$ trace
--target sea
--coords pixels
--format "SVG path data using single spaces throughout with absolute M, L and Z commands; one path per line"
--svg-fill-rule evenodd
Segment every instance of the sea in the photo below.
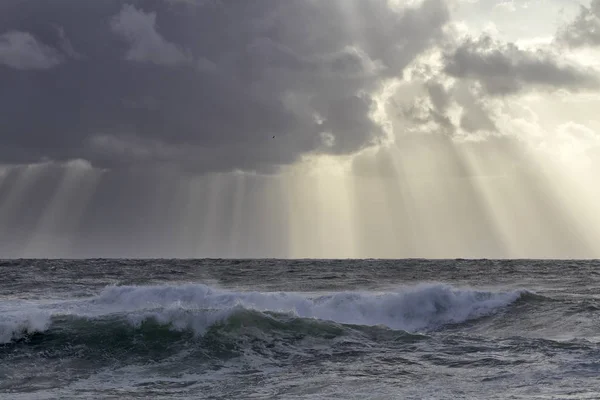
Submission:
M 600 399 L 600 261 L 472 260 L 95 260 L 0 260 L 0 399 Z

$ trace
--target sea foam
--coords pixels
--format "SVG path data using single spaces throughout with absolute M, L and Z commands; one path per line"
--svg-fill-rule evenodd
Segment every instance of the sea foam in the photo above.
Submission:
M 496 292 L 454 287 L 446 284 L 423 284 L 382 293 L 366 292 L 338 292 L 319 295 L 309 295 L 292 292 L 244 292 L 219 289 L 201 284 L 133 286 L 109 286 L 95 297 L 47 305 L 40 309 L 29 305 L 21 310 L 13 310 L 8 314 L 0 315 L 0 342 L 6 343 L 32 333 L 45 331 L 51 327 L 52 317 L 71 316 L 92 319 L 114 316 L 123 317 L 136 327 L 149 318 L 178 330 L 190 329 L 201 335 L 213 324 L 225 320 L 233 313 L 240 310 L 251 310 L 261 312 L 281 313 L 304 318 L 311 318 L 345 324 L 372 326 L 385 326 L 389 328 L 414 332 L 430 330 L 449 324 L 459 323 L 491 314 L 519 299 L 527 291 L 514 291 Z

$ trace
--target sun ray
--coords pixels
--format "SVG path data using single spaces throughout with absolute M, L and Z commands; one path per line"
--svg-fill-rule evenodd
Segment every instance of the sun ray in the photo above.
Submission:
M 228 246 L 227 253 L 228 257 L 234 258 L 240 256 L 242 243 L 245 239 L 246 233 L 242 230 L 243 226 L 242 218 L 244 213 L 244 209 L 247 205 L 246 190 L 246 186 L 247 178 L 244 173 L 238 172 L 233 174 L 233 189 L 232 193 L 233 197 L 232 202 L 233 202 L 231 212 L 231 229 L 228 235 Z
M 286 175 L 287 188 L 286 189 L 290 210 L 289 230 L 290 236 L 290 257 L 327 258 L 351 258 L 357 255 L 355 217 L 350 193 L 351 187 L 346 165 L 335 158 L 319 156 L 306 161 L 304 165 Z
M 42 177 L 47 166 L 44 164 L 30 164 L 32 165 L 14 167 L 11 172 L 13 176 L 12 186 L 5 188 L 7 191 L 6 195 L 0 204 L 0 225 L 9 230 L 14 227 L 15 222 L 18 226 L 19 213 L 18 212 L 30 191 Z M 9 177 L 4 181 L 8 181 Z
M 85 209 L 93 195 L 103 171 L 95 170 L 85 161 L 76 160 L 62 167 L 62 175 L 52 196 L 46 203 L 42 212 L 23 250 L 22 257 L 27 258 L 34 258 L 63 257 L 73 253 L 73 240 L 75 236 Z
M 218 249 L 220 246 L 218 242 L 217 232 L 219 228 L 222 209 L 222 204 L 223 192 L 225 188 L 225 178 L 220 174 L 212 174 L 202 179 L 201 184 L 202 189 L 206 192 L 206 203 L 202 205 L 206 211 L 202 219 L 201 229 L 198 246 L 196 253 L 199 258 L 211 258 L 218 257 L 219 253 Z

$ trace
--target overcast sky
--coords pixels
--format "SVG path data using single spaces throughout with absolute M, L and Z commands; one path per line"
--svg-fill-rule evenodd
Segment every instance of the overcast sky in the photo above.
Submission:
M 594 185 L 600 162 L 600 1 L 548 0 L 514 1 L 478 0 L 145 0 L 141 1 L 2 0 L 0 12 L 0 257 L 569 257 L 598 257 L 595 244 L 600 237 L 600 196 Z

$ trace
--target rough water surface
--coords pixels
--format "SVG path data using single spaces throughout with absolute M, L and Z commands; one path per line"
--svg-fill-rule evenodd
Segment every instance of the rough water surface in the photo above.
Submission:
M 260 399 L 277 398 L 293 399 L 423 399 L 600 399 L 600 261 L 380 260 L 19 260 L 0 262 L 0 397 L 15 399 L 160 398 Z

